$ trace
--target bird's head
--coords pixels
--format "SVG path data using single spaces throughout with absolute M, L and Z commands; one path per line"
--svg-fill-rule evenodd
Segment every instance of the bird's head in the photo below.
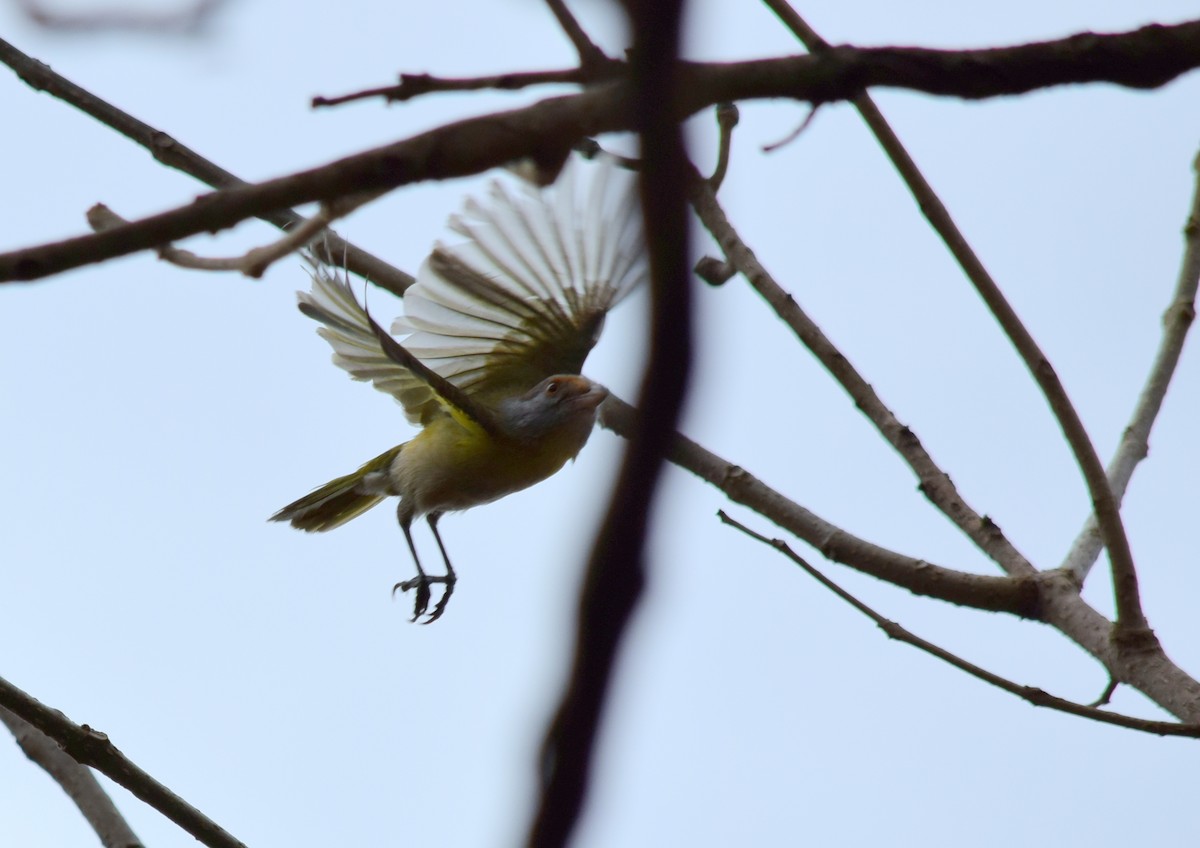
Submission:
M 554 375 L 543 380 L 524 394 L 509 398 L 500 403 L 498 412 L 508 434 L 519 441 L 534 441 L 556 436 L 578 436 L 584 439 L 594 426 L 597 407 L 608 395 L 607 389 L 585 377 L 578 375 Z

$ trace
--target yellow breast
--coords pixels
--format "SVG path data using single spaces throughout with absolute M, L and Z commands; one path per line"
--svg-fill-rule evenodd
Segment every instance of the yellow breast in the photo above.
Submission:
M 467 428 L 448 417 L 435 420 L 403 448 L 393 463 L 390 476 L 397 493 L 415 507 L 415 514 L 466 509 L 493 501 L 546 479 L 577 455 L 591 431 L 572 428 L 554 432 L 532 443 L 493 438 L 478 428 Z

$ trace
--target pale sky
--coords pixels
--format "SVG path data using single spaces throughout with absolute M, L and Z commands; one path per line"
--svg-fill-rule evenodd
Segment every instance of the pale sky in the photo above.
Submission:
M 77 721 L 104 731 L 134 761 L 249 845 L 508 845 L 522 842 L 534 796 L 536 751 L 566 669 L 579 578 L 624 442 L 598 430 L 577 461 L 543 485 L 441 523 L 461 581 L 444 619 L 424 628 L 389 591 L 413 569 L 392 509 L 384 506 L 333 533 L 312 536 L 265 520 L 274 510 L 414 434 L 396 404 L 338 370 L 293 295 L 308 284 L 299 262 L 281 262 L 260 281 L 177 270 L 142 254 L 27 285 L 0 286 L 0 549 L 7 586 L 0 596 L 0 675 Z M 1149 736 L 1035 708 L 893 641 L 776 554 L 717 522 L 719 507 L 769 536 L 784 533 L 684 472 L 668 470 L 655 514 L 649 591 L 626 643 L 603 735 L 594 793 L 577 846 L 1174 845 L 1200 839 L 1195 742 Z M 1015 355 L 851 108 L 830 106 L 788 147 L 763 154 L 805 117 L 801 104 L 744 104 L 723 201 L 748 244 L 914 431 L 968 499 L 1040 567 L 1056 567 L 1080 528 L 1090 502 L 1056 425 Z M 1057 369 L 1105 460 L 1116 446 L 1152 357 L 1176 275 L 1200 132 L 1200 73 L 1150 93 L 1091 85 L 978 104 L 881 91 L 878 103 Z M 202 39 L 52 35 L 0 6 L 0 35 L 56 70 L 248 180 L 276 177 L 462 117 L 534 101 L 551 91 L 433 97 L 390 107 L 371 102 L 313 112 L 308 98 L 386 84 L 400 71 L 462 75 L 568 66 L 574 54 L 542 4 L 452 1 L 385 12 L 368 0 L 330 4 L 233 0 Z M 825 518 L 878 544 L 952 568 L 996 572 L 923 498 L 909 470 L 741 279 L 715 290 L 697 282 L 698 356 L 685 433 Z M 35 92 L 0 70 L 5 155 L 0 158 L 0 251 L 80 234 L 96 201 L 130 218 L 183 204 L 205 189 L 61 102 Z M 1177 664 L 1200 674 L 1194 526 L 1199 462 L 1200 349 L 1190 344 L 1124 508 L 1150 622 Z M 799 8 L 830 42 L 974 48 L 1179 21 L 1195 13 L 1189 2 L 840 3 L 820 0 Z M 1104 670 L 1052 629 L 922 599 L 827 563 L 823 570 L 905 627 L 999 674 L 1086 703 L 1105 688 Z M 338 232 L 408 271 L 414 270 L 479 179 L 405 189 L 339 223 Z M 10 743 L 0 742 L 0 846 L 91 845 L 95 839 L 63 793 Z M 689 56 L 726 60 L 801 52 L 760 4 L 709 1 L 693 4 Z M 636 297 L 616 311 L 584 372 L 632 400 L 640 367 L 644 300 Z M 194 840 L 117 786 L 113 798 L 148 846 L 189 846 Z M 267 225 L 252 223 L 186 247 L 226 255 L 275 237 Z M 626 45 L 600 3 L 572 4 L 595 36 L 615 56 Z M 691 123 L 700 170 L 711 167 L 714 122 L 707 115 Z M 1137 693 L 1119 688 L 1113 709 L 1165 718 Z M 1097 567 L 1085 596 L 1103 611 L 1111 606 L 1105 568 Z M 372 311 L 390 317 L 399 305 L 373 290 Z M 435 563 L 433 540 L 422 527 L 416 541 Z

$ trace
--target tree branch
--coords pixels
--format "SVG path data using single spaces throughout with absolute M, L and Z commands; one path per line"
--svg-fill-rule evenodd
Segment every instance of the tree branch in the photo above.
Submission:
M 973 510 L 958 491 L 948 475 L 940 469 L 910 428 L 901 423 L 869 384 L 815 323 L 759 262 L 729 221 L 711 187 L 693 170 L 691 198 L 693 207 L 705 227 L 722 248 L 729 263 L 738 270 L 849 395 L 859 409 L 909 466 L 920 481 L 920 489 L 932 504 L 1008 574 L 1016 576 L 1031 576 L 1037 570 L 1011 543 L 993 521 Z
M 445 78 L 422 74 L 401 73 L 399 84 L 369 89 L 332 97 L 314 96 L 310 104 L 315 108 L 336 106 L 360 100 L 381 97 L 387 102 L 403 102 L 432 93 L 495 90 L 513 91 L 538 85 L 555 84 L 584 84 L 596 81 L 602 77 L 579 68 L 532 72 L 518 72 L 467 78 Z M 604 74 L 602 78 L 612 78 L 616 76 L 616 68 Z
M 864 92 L 852 101 L 899 172 L 923 212 L 1001 326 L 1044 395 L 1081 469 L 1111 564 L 1118 630 L 1123 638 L 1139 645 L 1149 645 L 1155 640 L 1143 613 L 1134 561 L 1119 509 L 1104 469 L 1080 417 L 1051 364 L 952 219 L 938 197 L 869 96 Z M 839 48 L 829 48 L 783 0 L 765 0 L 816 56 L 836 53 Z M 1102 36 L 1076 36 L 1068 40 L 1086 44 Z M 1158 27 L 1147 27 L 1137 32 L 1145 32 Z
M 67 754 L 77 762 L 96 769 L 160 812 L 200 842 L 212 848 L 246 848 L 243 844 L 142 770 L 120 752 L 105 735 L 85 725 L 76 725 L 59 711 L 48 708 L 6 680 L 0 677 L 0 707 L 6 708 L 58 743 Z
M 71 758 L 54 741 L 31 724 L 4 707 L 0 707 L 0 722 L 7 726 L 18 744 L 29 759 L 37 764 L 55 780 L 74 803 L 98 837 L 104 848 L 143 848 L 141 842 L 89 768 Z
M 346 215 L 374 199 L 375 195 L 364 194 L 356 197 L 345 197 L 331 203 L 322 203 L 316 214 L 304 220 L 295 228 L 285 231 L 285 235 L 271 243 L 253 248 L 238 256 L 226 257 L 206 257 L 169 245 L 160 246 L 156 251 L 160 259 L 184 269 L 222 272 L 233 271 L 252 278 L 260 278 L 271 264 L 306 247 L 320 235 L 333 220 Z M 127 220 L 116 214 L 104 204 L 96 204 L 86 212 L 88 222 L 97 232 L 128 224 Z M 323 248 L 328 249 L 328 244 L 322 244 Z
M 265 216 L 291 206 L 366 191 L 383 191 L 423 180 L 466 176 L 528 156 L 539 162 L 559 160 L 574 143 L 585 136 L 633 129 L 631 93 L 628 83 L 606 83 L 577 94 L 547 99 L 528 107 L 464 120 L 311 170 L 202 197 L 190 205 L 153 216 L 114 230 L 0 255 L 0 281 L 37 279 L 82 265 L 177 241 L 195 233 L 225 229 L 248 217 Z M 940 51 L 917 48 L 833 48 L 821 54 L 725 64 L 680 63 L 680 84 L 673 108 L 663 111 L 678 120 L 719 102 L 782 97 L 817 103 L 854 98 L 869 86 L 892 86 L 948 96 L 977 98 L 1020 93 L 1062 84 L 1105 81 L 1138 88 L 1158 86 L 1200 65 L 1200 20 L 1172 26 L 1150 26 L 1119 35 L 1080 35 L 1056 41 L 987 50 Z
M 1163 318 L 1163 336 L 1136 406 L 1107 471 L 1109 483 L 1118 505 L 1123 498 L 1136 467 L 1149 453 L 1149 436 L 1179 362 L 1187 335 L 1194 322 L 1196 310 L 1195 303 L 1200 275 L 1200 154 L 1193 162 L 1196 180 L 1190 211 L 1183 230 L 1185 245 L 1177 284 Z M 1103 547 L 1103 541 L 1093 514 L 1088 519 L 1060 567 L 1069 572 L 1082 585 Z
M 563 0 L 546 0 L 546 4 L 577 51 L 581 69 L 589 71 L 596 70 L 614 63 L 590 38 L 577 21 Z
M 328 107 L 368 98 L 383 97 L 388 102 L 402 102 L 431 93 L 456 91 L 495 90 L 517 90 L 542 84 L 568 84 L 587 85 L 612 79 L 627 69 L 621 61 L 611 59 L 590 39 L 562 0 L 546 0 L 548 6 L 576 49 L 580 62 L 579 67 L 560 70 L 529 72 L 517 72 L 468 78 L 440 78 L 425 74 L 402 73 L 398 85 L 374 88 L 335 97 L 314 97 L 311 102 L 312 107 Z
M 920 595 L 983 610 L 1008 613 L 1035 620 L 1040 619 L 1039 576 L 1011 577 L 972 574 L 947 568 L 894 552 L 857 537 L 826 521 L 768 486 L 745 470 L 722 459 L 683 435 L 676 434 L 667 458 L 719 489 L 733 502 L 746 506 L 812 546 L 827 558 Z M 639 411 L 611 395 L 601 407 L 600 422 L 602 426 L 628 438 L 636 429 Z
M 717 106 L 716 114 L 719 131 L 718 158 L 713 172 L 708 179 L 708 184 L 714 194 L 719 191 L 727 173 L 732 142 L 733 131 L 739 121 L 739 111 L 736 105 L 732 103 L 724 103 Z
M 650 351 L 640 391 L 640 403 L 645 413 L 629 443 L 611 502 L 587 567 L 577 621 L 572 671 L 542 749 L 541 792 L 527 842 L 537 848 L 566 845 L 576 827 L 588 794 L 595 743 L 623 638 L 642 594 L 645 580 L 645 541 L 658 481 L 686 394 L 691 358 L 691 315 L 688 265 L 689 223 L 686 211 L 686 153 L 681 125 L 662 118 L 676 99 L 679 39 L 683 0 L 628 0 L 627 8 L 635 41 L 630 65 L 634 88 L 633 124 L 639 134 L 641 157 L 639 185 L 651 279 Z
M 22 80 L 36 90 L 43 91 L 71 105 L 146 149 L 161 164 L 189 175 L 214 188 L 250 185 L 166 134 L 135 118 L 53 71 L 47 65 L 32 58 L 0 39 L 0 61 L 12 68 Z M 348 270 L 399 296 L 413 281 L 412 276 L 350 244 L 330 230 L 322 241 Z M 307 220 L 291 209 L 264 212 L 262 219 L 287 232 Z
M 1186 724 L 1143 719 L 1110 712 L 1050 695 L 1040 688 L 1021 685 L 994 674 L 912 633 L 897 623 L 887 619 L 832 581 L 797 554 L 782 540 L 768 538 L 749 529 L 720 510 L 717 515 L 722 521 L 785 555 L 826 588 L 876 623 L 889 637 L 913 646 L 989 684 L 1022 698 L 1035 706 L 1045 707 L 1088 719 L 1162 736 L 1174 736 L 1200 738 L 1200 724 Z

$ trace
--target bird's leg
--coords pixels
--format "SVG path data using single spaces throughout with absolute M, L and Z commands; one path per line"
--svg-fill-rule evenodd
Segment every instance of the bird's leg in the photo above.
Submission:
M 413 617 L 411 621 L 416 621 L 427 609 L 430 598 L 429 580 L 420 563 L 410 529 L 411 518 L 400 513 L 399 521 L 412 555 L 418 577 L 395 584 L 393 588 L 393 597 L 397 591 L 406 592 L 416 587 Z
M 452 592 L 456 577 L 447 558 L 446 563 L 448 571 L 445 576 L 429 576 L 421 566 L 411 533 L 411 516 L 405 514 L 403 502 L 398 512 L 398 519 L 411 552 L 418 576 L 398 583 L 393 588 L 393 595 L 398 591 L 405 592 L 415 588 L 414 613 L 411 620 L 415 621 L 427 612 L 431 598 L 430 586 L 434 583 L 445 583 L 446 589 L 444 595 L 426 620 L 421 623 L 428 624 L 438 619 L 443 613 L 449 597 Z M 446 558 L 445 549 L 436 528 L 440 513 L 430 515 L 428 519 L 444 559 Z
M 441 580 L 445 585 L 445 590 L 443 596 L 432 612 L 429 619 L 424 623 L 428 624 L 436 620 L 442 615 L 455 586 L 457 578 L 436 525 L 442 514 L 441 512 L 429 513 L 427 519 L 443 558 L 446 569 L 446 574 Z

